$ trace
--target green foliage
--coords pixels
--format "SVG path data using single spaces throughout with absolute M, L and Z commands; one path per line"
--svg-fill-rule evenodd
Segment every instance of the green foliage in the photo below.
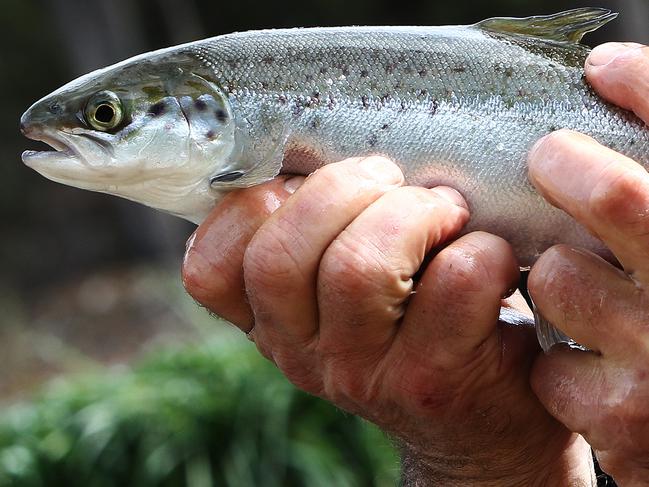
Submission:
M 93 487 L 116 486 L 253 486 L 276 487 L 384 486 L 395 485 L 398 472 L 397 458 L 389 443 L 377 429 L 353 416 L 345 414 L 320 400 L 297 391 L 247 343 L 222 339 L 218 342 L 155 354 L 132 371 L 123 370 L 55 383 L 31 403 L 10 407 L 0 420 L 0 486 L 52 486 L 57 485 Z

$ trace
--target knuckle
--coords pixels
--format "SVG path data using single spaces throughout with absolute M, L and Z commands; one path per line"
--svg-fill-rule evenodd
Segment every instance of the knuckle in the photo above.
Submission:
M 345 230 L 330 246 L 325 253 L 320 267 L 319 278 L 320 284 L 328 292 L 337 296 L 346 296 L 353 300 L 360 296 L 372 294 L 379 290 L 387 291 L 397 289 L 401 281 L 398 269 L 393 268 L 390 264 L 390 259 L 369 239 L 360 239 L 352 236 Z
M 302 390 L 317 396 L 322 396 L 323 388 L 322 370 L 317 355 L 313 353 L 314 345 L 312 342 L 305 342 L 299 346 L 298 352 L 293 348 L 288 349 L 282 346 L 276 347 L 267 347 L 267 353 L 269 353 L 271 360 L 293 385 Z
M 311 370 L 307 368 L 301 363 L 294 363 L 291 361 L 283 360 L 274 355 L 275 362 L 278 367 L 290 382 L 299 389 L 315 396 L 321 396 L 323 393 L 323 387 L 321 378 Z
M 610 222 L 630 232 L 631 236 L 643 236 L 649 234 L 649 188 L 645 179 L 636 171 L 625 169 L 620 171 L 618 164 L 610 163 L 612 169 L 604 172 L 593 188 L 588 201 L 588 208 L 595 217 L 605 222 Z M 615 170 L 615 174 L 610 173 Z
M 314 172 L 309 178 L 310 180 L 315 181 L 320 185 L 332 189 L 338 188 L 348 182 L 349 178 L 352 174 L 354 165 L 348 161 L 335 162 L 337 163 L 328 164 Z
M 300 238 L 293 238 L 276 225 L 269 225 L 259 230 L 245 251 L 243 264 L 246 287 L 256 290 L 262 290 L 267 293 L 280 292 L 292 283 L 295 279 L 301 275 L 299 259 L 295 256 L 295 249 L 292 245 L 298 245 Z M 289 245 L 289 240 L 294 243 Z
M 361 410 L 373 410 L 379 406 L 379 384 L 372 373 L 359 373 L 359 367 L 351 366 L 357 361 L 347 361 L 339 357 L 334 361 L 330 361 L 326 370 L 324 384 L 324 392 L 326 397 L 334 403 L 350 409 L 352 404 L 361 406 Z
M 435 259 L 436 265 L 440 267 L 444 273 L 444 281 L 440 286 L 448 293 L 454 295 L 463 295 L 467 293 L 476 293 L 481 292 L 484 288 L 485 282 L 491 282 L 490 272 L 482 261 L 481 256 L 481 249 L 474 246 L 472 243 L 465 242 L 461 245 L 452 245 L 440 253 Z

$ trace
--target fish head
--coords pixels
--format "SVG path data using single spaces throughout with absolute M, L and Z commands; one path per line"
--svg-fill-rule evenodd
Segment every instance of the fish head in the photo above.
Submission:
M 220 195 L 210 187 L 210 177 L 219 171 L 219 167 L 227 167 L 235 149 L 235 122 L 228 99 L 206 73 L 197 72 L 196 59 L 179 52 L 161 52 L 137 57 L 76 79 L 32 105 L 21 118 L 21 130 L 27 137 L 48 143 L 54 151 L 25 151 L 22 156 L 24 163 L 51 180 L 84 189 L 113 194 L 169 212 L 196 222 L 201 221 Z

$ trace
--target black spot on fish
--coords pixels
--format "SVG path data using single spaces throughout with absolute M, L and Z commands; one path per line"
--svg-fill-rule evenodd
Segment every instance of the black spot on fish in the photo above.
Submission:
M 385 93 L 387 94 L 382 95 L 380 99 L 382 105 L 384 105 L 390 100 L 391 96 L 392 95 Z
M 299 102 L 296 102 L 292 112 L 294 117 L 299 117 L 303 114 L 305 110 L 303 104 Z
M 385 66 L 385 70 L 386 74 L 391 74 L 394 72 L 395 66 L 394 64 L 390 63 L 386 65 Z
M 158 117 L 162 115 L 166 112 L 166 104 L 164 101 L 160 101 L 152 105 L 149 109 L 149 114 L 155 117 Z
M 510 78 L 513 76 L 514 72 L 513 68 L 511 67 L 507 67 L 504 72 L 505 76 Z
M 207 103 L 204 101 L 200 99 L 196 99 L 198 100 L 195 100 L 194 105 L 196 109 L 197 110 L 201 112 L 206 110 L 207 108 Z
M 431 115 L 435 115 L 436 114 L 439 107 L 439 101 L 434 99 L 431 104 L 429 112 Z
M 317 130 L 320 126 L 320 121 L 318 118 L 314 118 L 311 122 L 310 125 L 312 129 Z
M 321 75 L 322 74 L 326 74 L 328 72 L 328 68 L 326 67 L 321 67 L 319 71 Z
M 305 80 L 308 82 L 312 81 L 314 77 L 312 74 L 306 74 L 305 76 Z
M 264 81 L 263 81 L 261 83 L 262 89 L 266 90 L 266 88 L 267 90 L 269 85 L 268 82 Z
M 553 125 L 549 127 L 549 131 L 552 132 L 556 131 L 557 129 L 558 131 L 558 127 Z
M 466 67 L 462 66 L 458 66 L 458 67 L 453 68 L 453 71 L 458 73 L 462 73 L 466 71 Z
M 349 67 L 346 65 L 344 65 L 341 70 L 341 71 L 344 76 L 349 76 L 350 72 Z
M 361 78 L 365 78 L 369 76 L 369 74 L 367 70 L 363 69 L 364 70 L 361 70 L 360 74 Z
M 215 136 L 215 132 L 213 130 L 209 130 L 206 134 L 207 139 L 213 139 Z
M 629 145 L 632 146 L 634 146 L 636 144 L 636 140 L 634 139 L 630 139 L 629 141 Z
M 372 134 L 369 138 L 367 142 L 370 147 L 374 147 L 376 146 L 378 142 L 378 138 L 376 134 Z
M 387 124 L 383 124 L 381 128 L 383 130 L 387 130 L 389 127 L 389 125 Z
M 287 97 L 285 95 L 281 94 L 279 96 L 278 94 L 278 99 L 279 103 L 283 105 L 287 103 Z
M 215 112 L 215 116 L 217 120 L 221 123 L 225 123 L 227 121 L 228 117 L 228 116 L 225 110 L 221 109 L 217 109 Z
M 420 89 L 422 90 L 419 90 L 418 95 L 420 97 L 424 97 L 428 95 L 428 90 L 424 89 Z
M 329 95 L 329 100 L 327 106 L 329 110 L 333 110 L 334 109 L 336 104 L 336 100 L 332 94 Z
M 363 95 L 361 98 L 362 104 L 364 108 L 369 108 L 370 104 L 369 102 L 369 98 L 367 95 Z
M 423 78 L 427 76 L 427 70 L 425 69 L 421 69 L 418 74 L 419 74 L 419 76 Z
M 275 58 L 271 55 L 267 55 L 263 57 L 262 60 L 263 63 L 268 65 L 272 64 L 275 60 Z

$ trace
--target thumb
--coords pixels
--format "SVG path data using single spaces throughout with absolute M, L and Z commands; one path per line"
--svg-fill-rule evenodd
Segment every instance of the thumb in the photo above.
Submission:
M 600 95 L 611 102 L 621 107 L 634 111 L 645 123 L 649 123 L 649 47 L 635 43 L 608 43 L 596 47 L 591 53 L 586 62 L 585 71 L 589 82 Z

